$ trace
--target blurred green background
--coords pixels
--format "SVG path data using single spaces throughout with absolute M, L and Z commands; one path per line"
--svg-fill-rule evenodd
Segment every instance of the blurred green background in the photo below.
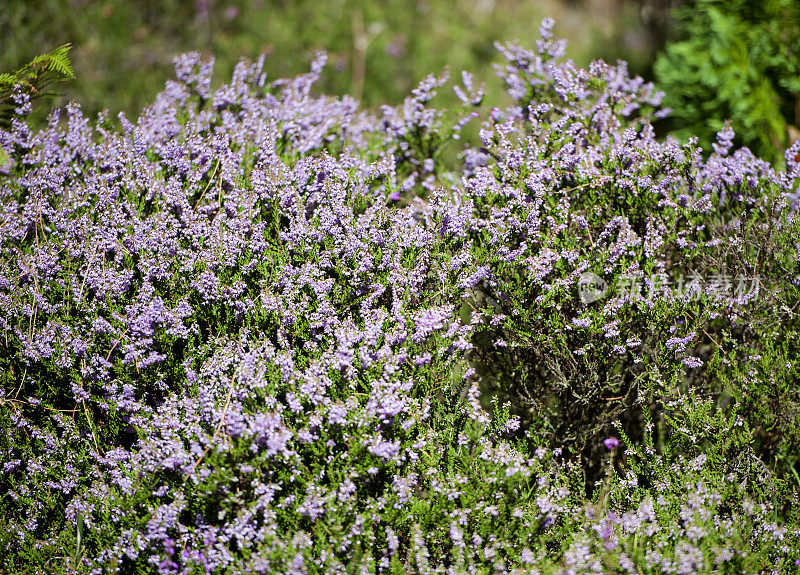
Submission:
M 596 58 L 628 60 L 631 72 L 653 81 L 668 93 L 665 102 L 678 112 L 662 128 L 684 137 L 698 133 L 706 150 L 725 119 L 733 119 L 739 145 L 746 144 L 765 157 L 777 158 L 800 119 L 800 2 L 796 0 L 186 0 L 0 0 L 0 71 L 15 71 L 36 56 L 71 41 L 70 55 L 76 78 L 58 87 L 60 94 L 37 111 L 32 122 L 41 124 L 48 108 L 75 99 L 92 118 L 105 107 L 134 119 L 173 75 L 173 57 L 192 49 L 216 57 L 215 83 L 226 81 L 238 59 L 267 54 L 266 72 L 273 79 L 306 72 L 314 51 L 324 48 L 330 57 L 317 91 L 357 97 L 366 108 L 397 103 L 426 75 L 448 66 L 453 74 L 468 70 L 487 83 L 487 103 L 503 105 L 502 85 L 491 66 L 500 61 L 492 43 L 514 41 L 533 49 L 542 17 L 549 16 L 556 20 L 555 34 L 569 40 L 568 56 L 581 66 Z M 448 89 L 441 96 L 443 107 L 455 99 Z
M 319 91 L 352 95 L 368 106 L 399 103 L 424 76 L 449 66 L 452 72 L 469 69 L 480 79 L 492 80 L 495 90 L 501 90 L 490 63 L 499 61 L 492 42 L 516 40 L 531 49 L 538 36 L 538 25 L 545 15 L 557 19 L 556 33 L 570 40 L 569 56 L 582 65 L 597 57 L 630 59 L 637 71 L 648 71 L 655 49 L 642 28 L 640 14 L 643 3 L 630 0 L 559 1 L 487 0 L 174 0 L 1 0 L 0 5 L 0 70 L 17 69 L 36 55 L 70 41 L 73 45 L 70 55 L 77 78 L 59 89 L 64 93 L 55 105 L 74 99 L 92 116 L 107 106 L 113 113 L 122 110 L 134 118 L 173 75 L 173 56 L 194 49 L 216 57 L 215 77 L 218 82 L 228 79 L 240 57 L 255 58 L 262 53 L 269 55 L 265 69 L 273 79 L 306 72 L 315 49 L 325 49 L 330 57 Z

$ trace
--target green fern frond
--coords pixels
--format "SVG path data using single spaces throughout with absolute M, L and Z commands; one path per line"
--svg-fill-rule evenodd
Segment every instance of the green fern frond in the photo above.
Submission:
M 21 85 L 27 90 L 29 97 L 33 101 L 44 96 L 51 95 L 50 88 L 55 82 L 74 79 L 74 73 L 68 55 L 72 44 L 65 44 L 52 51 L 36 57 L 27 64 L 13 73 L 0 73 L 0 127 L 4 128 L 11 124 L 11 119 L 15 114 L 15 107 L 10 99 L 15 87 Z
M 39 70 L 49 70 L 57 73 L 66 79 L 74 79 L 74 74 L 68 57 L 68 53 L 71 48 L 71 44 L 65 44 L 48 53 L 38 56 L 31 61 L 23 70 L 29 70 L 34 73 L 39 73 Z
M 0 89 L 14 88 L 13 86 L 17 81 L 17 76 L 13 74 L 5 73 L 0 73 Z

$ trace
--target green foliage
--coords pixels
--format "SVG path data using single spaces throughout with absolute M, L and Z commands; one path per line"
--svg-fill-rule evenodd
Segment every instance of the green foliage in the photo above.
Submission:
M 677 11 L 679 39 L 670 43 L 653 65 L 657 86 L 666 92 L 665 104 L 673 109 L 667 125 L 680 138 L 697 135 L 704 150 L 709 151 L 715 135 L 722 127 L 725 120 L 732 120 L 734 130 L 739 138 L 736 144 L 748 146 L 758 155 L 772 161 L 781 162 L 783 149 L 798 136 L 797 127 L 800 122 L 800 5 L 794 0 L 696 0 L 688 3 Z

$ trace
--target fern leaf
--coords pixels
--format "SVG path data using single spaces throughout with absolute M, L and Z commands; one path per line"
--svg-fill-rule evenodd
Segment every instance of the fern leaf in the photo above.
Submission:
M 48 53 L 35 57 L 24 69 L 32 69 L 38 72 L 38 69 L 44 69 L 56 72 L 67 79 L 74 79 L 74 74 L 68 57 L 68 53 L 71 48 L 71 44 L 65 44 Z
M 11 119 L 15 114 L 15 106 L 9 101 L 15 86 L 21 85 L 25 87 L 31 100 L 32 101 L 50 94 L 49 89 L 54 82 L 74 79 L 74 74 L 68 55 L 72 44 L 65 44 L 50 52 L 37 56 L 27 64 L 13 73 L 0 73 L 0 127 L 6 127 L 11 124 Z

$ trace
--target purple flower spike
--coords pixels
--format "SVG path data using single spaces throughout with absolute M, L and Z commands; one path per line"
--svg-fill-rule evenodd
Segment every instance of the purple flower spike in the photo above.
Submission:
M 616 448 L 619 444 L 619 440 L 613 437 L 612 437 L 605 439 L 603 442 L 607 449 L 611 450 L 612 449 Z
M 388 196 L 390 200 L 397 201 L 401 200 L 400 199 L 400 194 L 399 190 L 393 192 Z

